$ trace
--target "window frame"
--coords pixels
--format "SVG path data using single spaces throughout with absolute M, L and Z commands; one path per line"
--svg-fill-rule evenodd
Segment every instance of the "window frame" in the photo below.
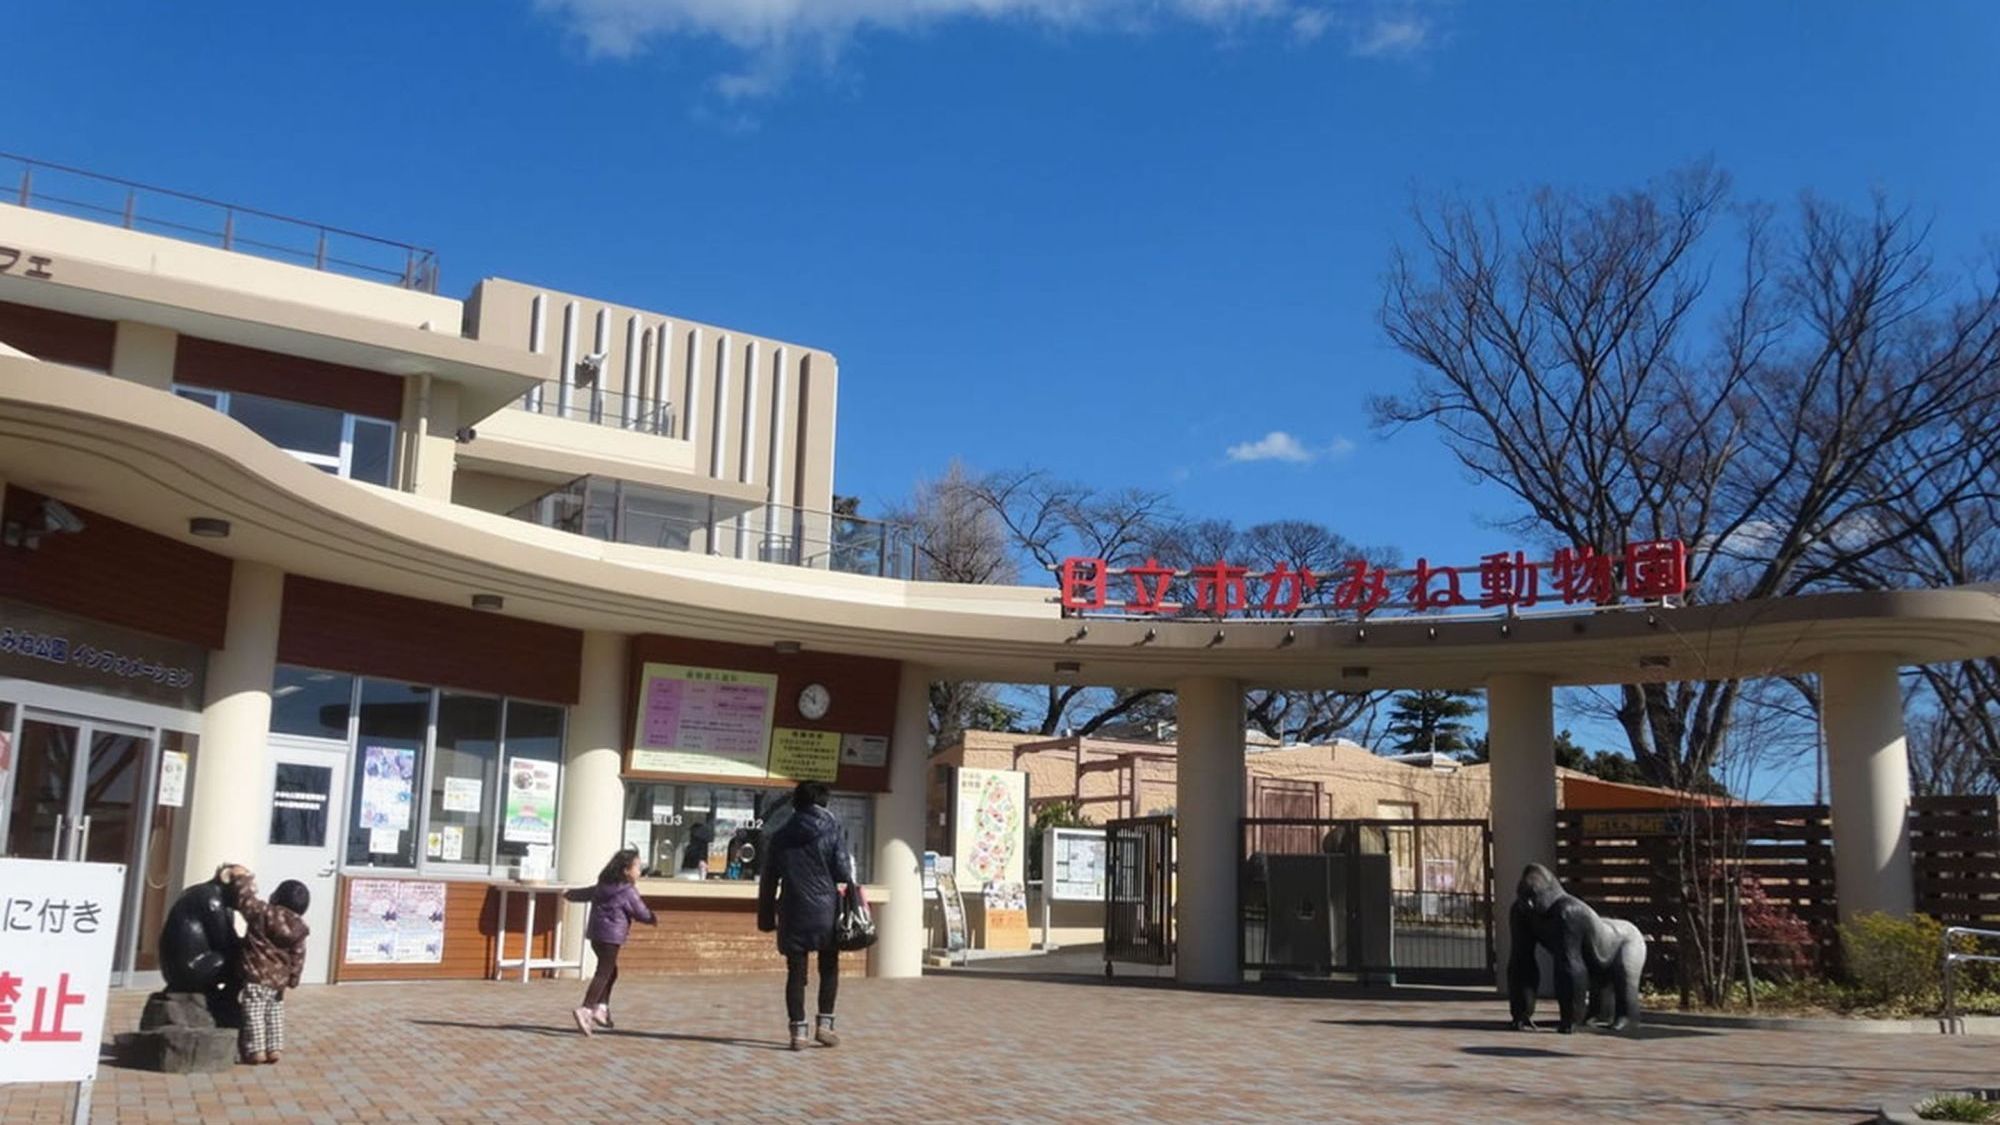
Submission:
M 382 487 L 395 487 L 396 468 L 393 453 L 400 424 L 393 420 L 360 415 L 348 411 L 248 392 L 235 392 L 175 381 L 170 386 L 170 392 L 179 397 L 199 403 L 235 420 L 231 407 L 236 394 L 297 406 L 304 406 L 336 413 L 342 418 L 339 454 L 327 454 L 277 447 L 294 458 L 346 480 L 353 480 L 355 436 L 358 427 L 364 425 L 381 427 L 387 431 L 390 451 L 389 479 Z

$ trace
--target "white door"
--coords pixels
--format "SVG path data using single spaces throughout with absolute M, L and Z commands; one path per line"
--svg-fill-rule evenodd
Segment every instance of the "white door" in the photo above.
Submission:
M 282 881 L 294 878 L 309 888 L 311 899 L 306 919 L 311 931 L 301 983 L 317 984 L 328 982 L 329 946 L 334 934 L 334 912 L 340 841 L 348 758 L 345 748 L 321 748 L 273 745 L 269 752 L 264 790 L 267 826 L 262 851 L 255 870 L 260 895 L 268 899 Z

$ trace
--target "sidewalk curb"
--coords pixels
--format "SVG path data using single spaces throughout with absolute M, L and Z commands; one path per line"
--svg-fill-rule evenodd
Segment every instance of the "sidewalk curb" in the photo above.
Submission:
M 1827 1032 L 1849 1034 L 1902 1035 L 1936 1035 L 1942 1033 L 1942 1021 L 1937 1019 L 1903 1020 L 1743 1016 L 1670 1011 L 1655 1012 L 1644 1012 L 1646 1022 L 1664 1025 L 1720 1029 Z M 2000 1017 L 1982 1016 L 1978 1017 L 1961 1017 L 1962 1034 L 1982 1036 L 2000 1036 Z

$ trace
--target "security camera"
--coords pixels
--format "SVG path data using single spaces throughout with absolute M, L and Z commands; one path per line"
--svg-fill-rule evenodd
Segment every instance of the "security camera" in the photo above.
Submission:
M 475 440 L 477 436 L 476 430 L 470 426 L 464 426 L 457 429 L 454 437 L 459 444 L 468 444 Z
M 59 533 L 80 533 L 86 528 L 85 522 L 63 504 L 53 499 L 44 499 L 41 507 L 42 521 L 46 530 Z
M 576 386 L 590 386 L 595 384 L 608 358 L 608 352 L 600 351 L 585 356 L 577 363 L 574 371 Z

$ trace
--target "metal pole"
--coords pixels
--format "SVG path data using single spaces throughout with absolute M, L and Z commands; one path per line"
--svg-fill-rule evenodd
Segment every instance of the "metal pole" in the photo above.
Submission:
M 321 228 L 318 233 L 315 257 L 315 269 L 322 270 L 326 268 L 326 257 L 327 235 L 325 229 Z
M 30 207 L 32 178 L 32 168 L 24 166 L 19 189 L 19 205 L 25 208 Z
M 888 573 L 888 526 L 885 522 L 879 525 L 878 540 L 878 576 L 886 577 Z
M 222 247 L 226 250 L 233 249 L 233 236 L 234 214 L 233 208 L 226 211 Z
M 123 225 L 125 229 L 133 229 L 134 221 L 136 205 L 136 192 L 129 189 L 123 215 Z
M 72 1121 L 77 1125 L 86 1125 L 90 1121 L 94 1079 L 84 1079 L 76 1084 L 73 1102 Z

